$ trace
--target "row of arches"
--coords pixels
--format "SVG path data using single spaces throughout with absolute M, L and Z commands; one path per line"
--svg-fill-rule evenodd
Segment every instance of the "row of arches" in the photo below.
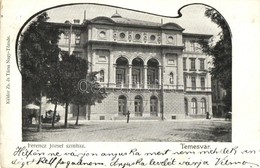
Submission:
M 137 116 L 143 116 L 144 109 L 145 107 L 143 102 L 143 98 L 139 95 L 136 95 L 134 99 L 134 115 Z M 126 96 L 122 95 L 121 94 L 118 98 L 118 114 L 121 115 L 125 115 L 127 113 L 128 109 L 127 105 L 128 105 Z M 158 116 L 158 98 L 155 96 L 151 96 L 150 99 L 150 116 Z
M 153 58 L 149 59 L 147 63 L 147 66 L 144 65 L 144 61 L 140 58 L 138 57 L 132 60 L 131 67 L 129 64 L 128 60 L 124 57 L 119 57 L 116 61 L 116 84 L 126 86 L 127 84 L 131 86 L 132 87 L 144 87 L 146 84 L 149 88 L 159 86 L 160 82 L 160 77 L 159 64 L 158 60 L 157 60 Z
M 198 101 L 196 98 L 192 98 L 189 104 L 188 98 L 184 98 L 184 102 L 185 114 L 188 115 L 202 115 L 206 114 L 207 110 L 206 103 L 207 105 L 206 98 L 201 98 L 198 103 Z M 198 104 L 199 102 L 200 104 L 200 108 L 198 108 Z M 189 105 L 190 103 L 190 107 L 189 109 Z
M 132 59 L 130 59 L 124 56 L 120 56 L 116 58 L 114 64 L 117 64 L 118 61 L 124 60 L 127 64 L 128 65 L 141 62 L 143 63 L 141 64 L 148 65 L 149 61 L 152 60 L 156 60 L 157 63 L 158 61 L 158 65 L 161 66 L 161 64 L 160 60 L 155 57 L 152 57 L 148 59 L 144 59 L 144 58 L 138 56 Z

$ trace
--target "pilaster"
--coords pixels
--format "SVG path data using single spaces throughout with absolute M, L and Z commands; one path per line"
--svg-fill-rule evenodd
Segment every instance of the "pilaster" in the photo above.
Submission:
M 181 54 L 178 54 L 177 61 L 177 77 L 176 75 L 177 79 L 177 85 L 178 89 L 182 89 L 184 88 L 183 85 L 183 59 Z
M 129 69 L 128 78 L 129 88 L 132 88 L 132 65 L 130 65 L 132 64 L 128 65 L 128 71 Z
M 145 89 L 147 88 L 147 65 L 144 65 L 144 87 Z M 159 78 L 160 79 L 160 78 Z M 159 80 L 160 81 L 160 80 Z

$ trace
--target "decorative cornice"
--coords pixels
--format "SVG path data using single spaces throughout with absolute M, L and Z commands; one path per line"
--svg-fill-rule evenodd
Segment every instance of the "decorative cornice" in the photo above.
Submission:
M 94 40 L 90 40 L 88 41 L 87 42 L 87 43 L 92 44 L 100 44 L 105 45 L 103 44 L 114 46 L 131 46 L 146 47 L 164 48 L 173 49 L 179 49 L 181 50 L 185 47 L 183 46 L 174 46 L 168 45 L 158 44 L 158 45 L 143 43 L 122 43 L 115 41 L 102 41 Z

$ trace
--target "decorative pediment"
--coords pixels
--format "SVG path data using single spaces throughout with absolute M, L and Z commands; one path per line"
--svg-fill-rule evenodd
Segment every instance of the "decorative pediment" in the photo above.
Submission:
M 114 24 L 115 22 L 110 18 L 102 16 L 98 17 L 97 17 L 91 20 L 92 23 L 97 23 L 110 24 Z
M 163 23 L 162 28 L 167 29 L 175 30 L 179 31 L 183 31 L 184 29 L 182 27 L 175 23 L 171 22 L 165 24 L 164 25 Z

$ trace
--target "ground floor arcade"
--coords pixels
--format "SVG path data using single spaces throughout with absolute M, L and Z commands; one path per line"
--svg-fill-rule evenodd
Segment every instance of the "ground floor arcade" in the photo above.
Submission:
M 167 120 L 178 119 L 191 118 L 205 118 L 207 111 L 212 115 L 211 104 L 211 98 L 210 94 L 203 93 L 197 94 L 185 94 L 181 91 L 179 92 L 175 90 L 166 90 L 162 93 L 160 89 L 146 89 L 148 90 L 140 89 L 129 90 L 119 89 L 114 90 L 108 90 L 108 94 L 107 98 L 102 101 L 102 103 L 97 103 L 90 107 L 83 106 L 79 107 L 80 111 L 80 118 L 84 119 L 97 120 L 111 120 L 124 119 L 128 111 L 131 118 L 136 119 L 161 119 L 162 117 Z M 70 105 L 70 117 L 74 119 L 77 115 L 78 107 L 74 105 Z

